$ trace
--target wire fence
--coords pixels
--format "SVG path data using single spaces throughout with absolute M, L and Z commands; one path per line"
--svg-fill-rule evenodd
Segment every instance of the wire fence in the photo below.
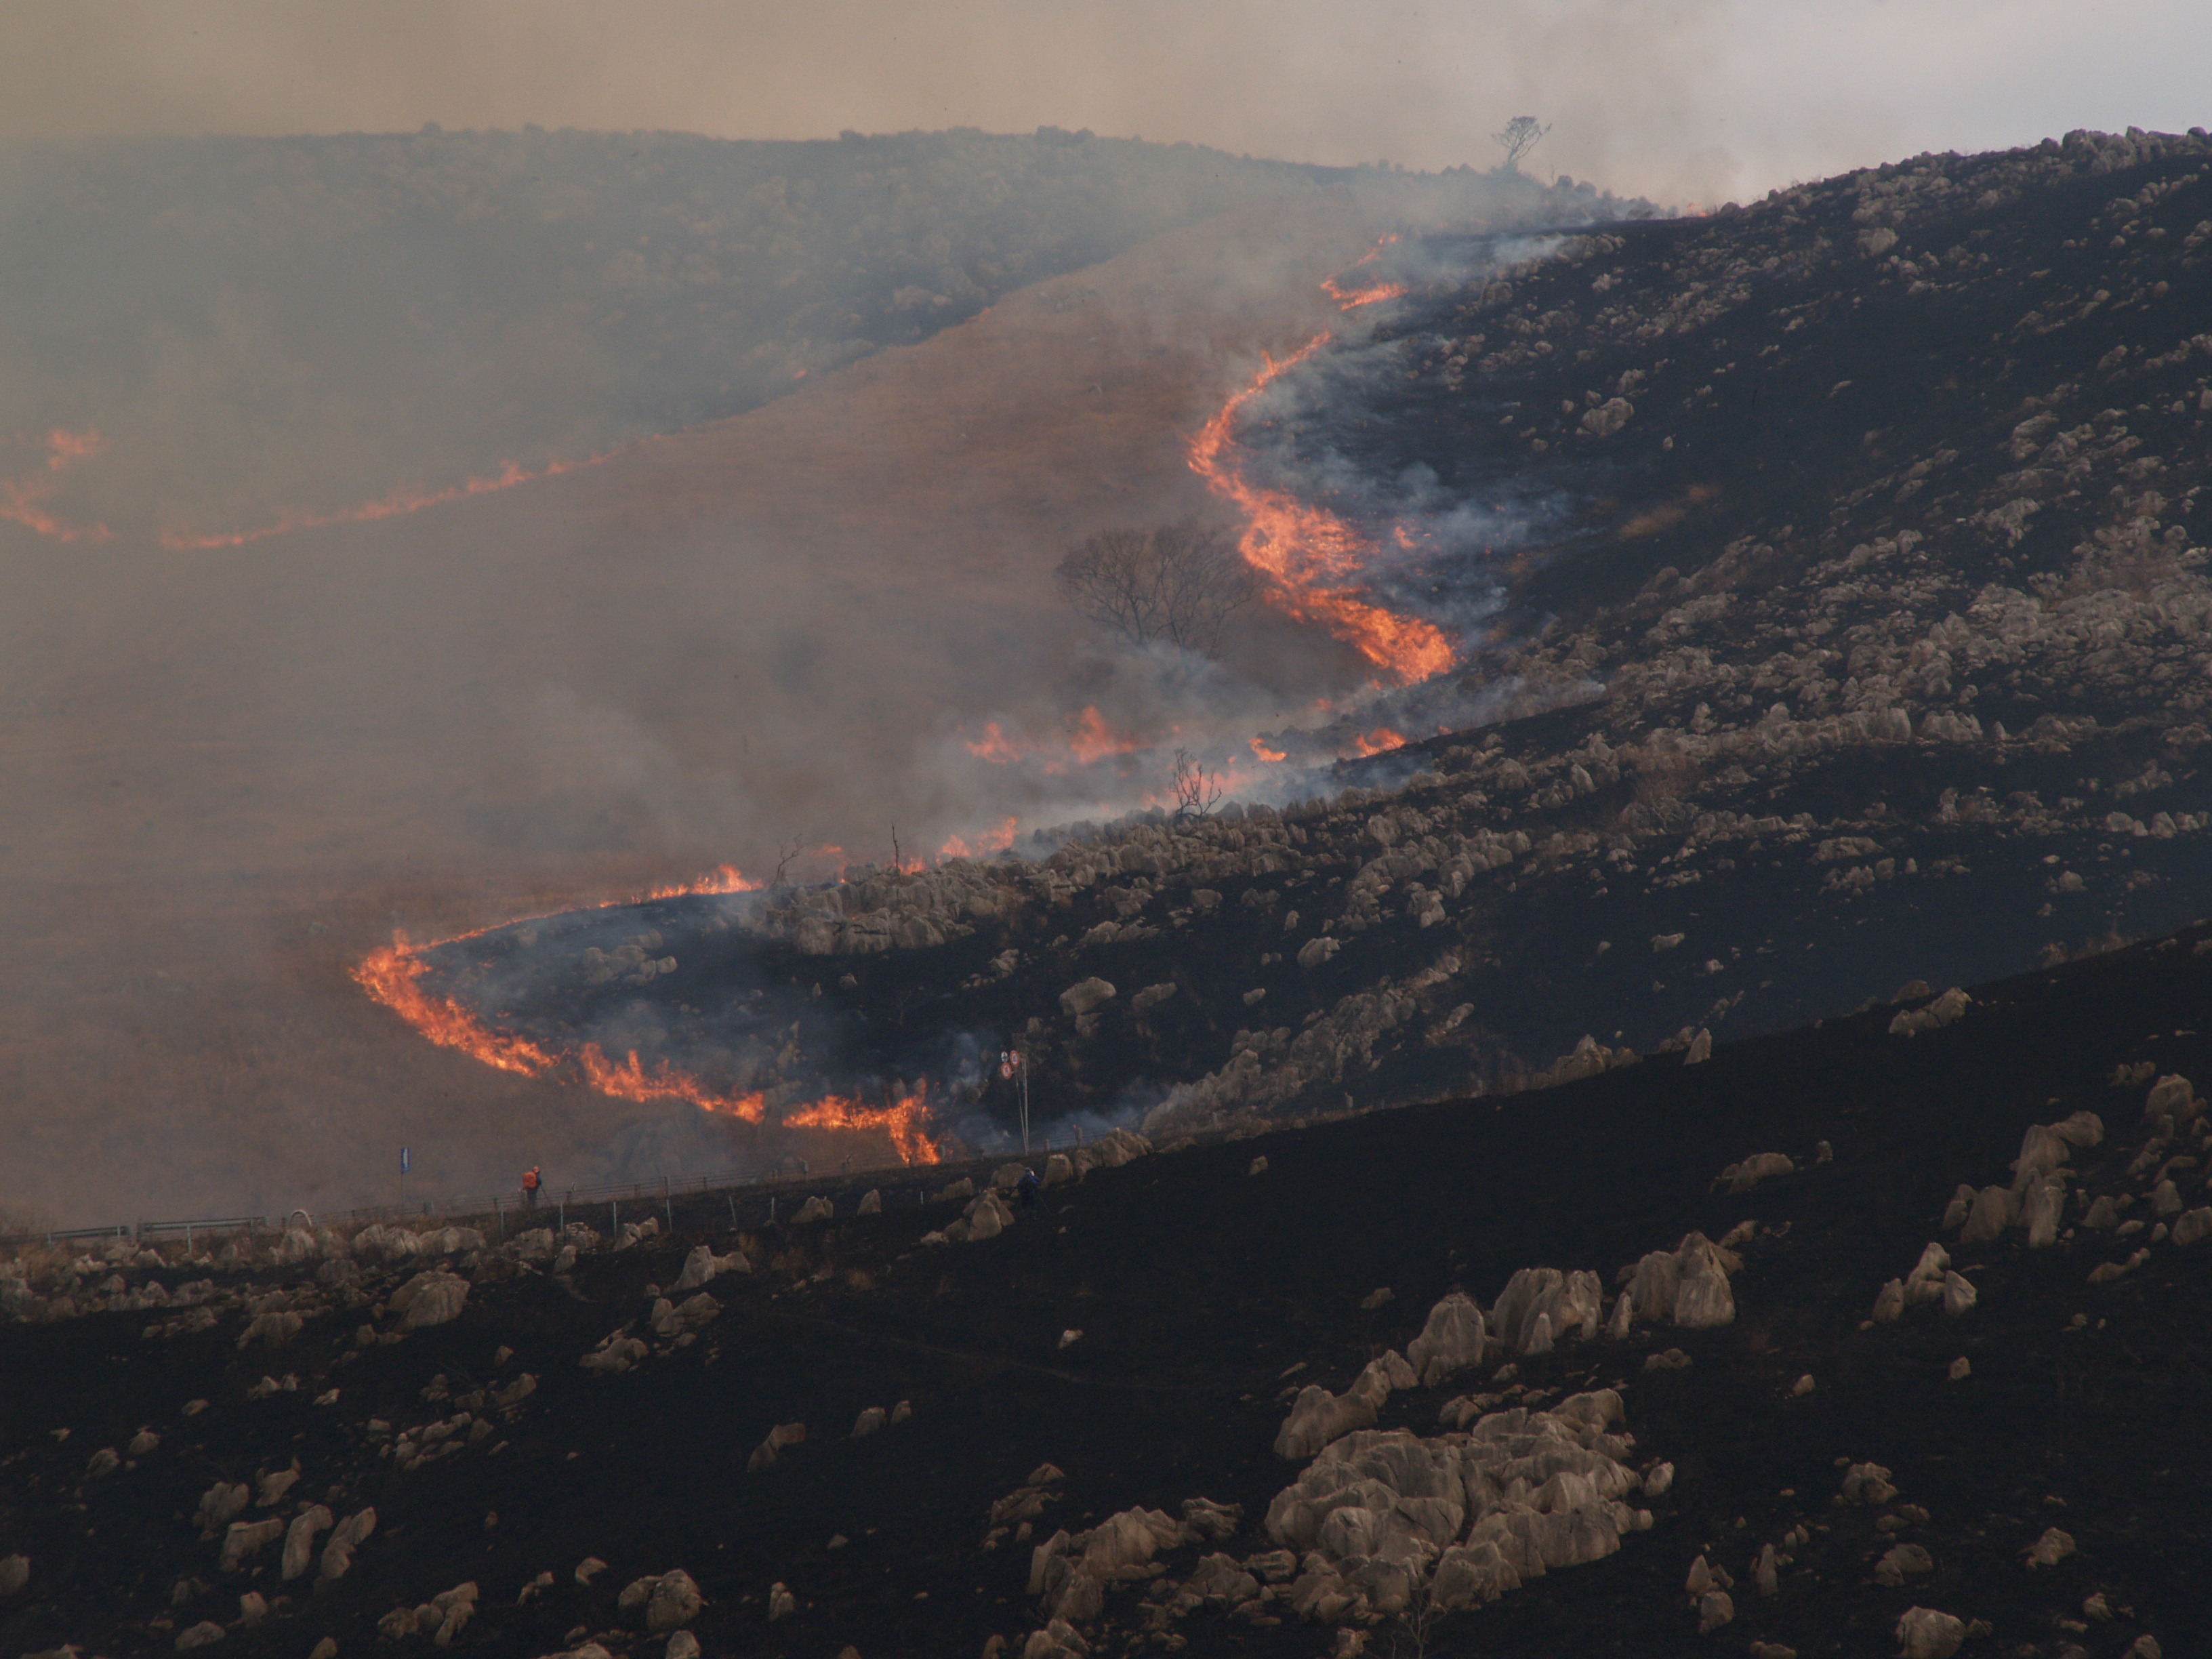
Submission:
M 688 1175 L 541 1188 L 533 1202 L 518 1190 L 409 1200 L 313 1215 L 296 1208 L 284 1214 L 199 1218 L 27 1231 L 0 1237 L 0 1249 L 118 1239 L 145 1248 L 167 1238 L 181 1239 L 188 1255 L 198 1240 L 280 1231 L 296 1216 L 315 1225 L 343 1229 L 371 1225 L 484 1225 L 501 1237 L 511 1229 L 550 1225 L 564 1229 L 572 1219 L 596 1226 L 604 1210 L 608 1235 L 618 1232 L 625 1209 L 633 1221 L 657 1212 L 672 1231 L 681 1218 L 687 1227 L 766 1225 L 777 1220 L 786 1198 L 798 1191 L 833 1193 L 864 1182 L 878 1187 L 888 1206 L 915 1193 L 921 1200 L 965 1175 L 972 1178 L 1018 1158 L 1040 1161 L 1055 1151 L 1072 1152 L 1084 1143 L 1079 1131 L 1056 1149 L 1042 1136 L 1026 1155 L 1005 1152 L 939 1163 L 866 1162 L 848 1158 L 818 1169 L 796 1158 L 770 1173 L 738 1166 Z

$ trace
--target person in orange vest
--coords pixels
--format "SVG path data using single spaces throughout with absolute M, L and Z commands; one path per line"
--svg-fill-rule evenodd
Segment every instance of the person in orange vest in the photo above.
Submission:
M 522 1178 L 521 1188 L 526 1207 L 534 1210 L 537 1202 L 540 1186 L 540 1170 L 538 1166 L 533 1165 L 526 1171 Z

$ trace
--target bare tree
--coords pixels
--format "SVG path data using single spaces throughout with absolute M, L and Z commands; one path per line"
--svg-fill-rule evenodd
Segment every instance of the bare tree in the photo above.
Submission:
M 771 890 L 781 890 L 786 884 L 786 876 L 788 866 L 804 848 L 806 842 L 800 837 L 794 837 L 787 842 L 778 845 L 778 860 L 769 884 Z
M 1097 532 L 1071 550 L 1054 569 L 1063 593 L 1080 615 L 1139 647 L 1158 639 L 1199 654 L 1212 655 L 1228 620 L 1257 597 L 1260 582 L 1227 532 L 1189 520 L 1151 530 L 1117 529 Z
M 1187 750 L 1178 747 L 1174 757 L 1172 782 L 1176 805 L 1173 817 L 1178 823 L 1208 817 L 1223 795 L 1223 787 L 1218 773 L 1211 773 Z
M 1493 141 L 1506 151 L 1505 169 L 1510 172 L 1517 172 L 1520 159 L 1551 131 L 1549 125 L 1540 125 L 1533 116 L 1517 115 L 1510 119 L 1503 130 L 1493 135 Z

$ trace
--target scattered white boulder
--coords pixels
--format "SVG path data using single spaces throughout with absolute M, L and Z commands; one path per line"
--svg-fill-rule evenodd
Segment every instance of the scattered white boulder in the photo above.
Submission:
M 1313 1456 L 1324 1447 L 1353 1431 L 1371 1427 L 1376 1419 L 1376 1404 L 1370 1398 L 1349 1390 L 1341 1397 L 1318 1385 L 1309 1385 L 1301 1389 L 1273 1445 L 1276 1455 L 1289 1461 L 1301 1461 Z
M 1940 1244 L 1931 1242 L 1923 1249 L 1922 1256 L 1903 1284 L 1903 1297 L 1906 1305 L 1917 1305 L 1942 1300 L 1944 1292 L 1945 1275 L 1951 1264 L 1948 1254 Z
M 1764 1180 L 1794 1173 L 1796 1166 L 1790 1157 L 1778 1152 L 1766 1152 L 1754 1155 L 1724 1169 L 1714 1184 L 1723 1186 L 1730 1193 L 1741 1193 L 1751 1190 Z
M 1963 1621 L 1949 1614 L 1928 1607 L 1914 1607 L 1900 1616 L 1895 1629 L 1901 1659 L 1950 1659 L 1964 1642 L 1966 1629 Z
M 1689 1328 L 1711 1328 L 1732 1323 L 1736 1310 L 1728 1274 L 1733 1261 L 1700 1234 L 1692 1233 L 1686 1238 L 1677 1253 L 1680 1267 L 1680 1281 L 1673 1310 L 1674 1322 Z
M 794 1421 L 773 1427 L 750 1455 L 747 1465 L 748 1472 L 757 1472 L 772 1467 L 787 1447 L 803 1443 L 805 1437 L 805 1425 Z
M 395 1291 L 386 1301 L 386 1314 L 398 1316 L 404 1329 L 416 1329 L 450 1322 L 460 1315 L 470 1290 L 469 1281 L 442 1269 L 432 1269 L 417 1274 Z
M 1849 1465 L 1841 1484 L 1841 1494 L 1845 1503 L 1878 1506 L 1887 1504 L 1898 1495 L 1898 1489 L 1891 1481 L 1891 1470 L 1881 1465 L 1867 1462 Z
M 319 1533 L 330 1529 L 334 1524 L 334 1515 L 325 1505 L 317 1504 L 303 1508 L 293 1519 L 285 1533 L 280 1571 L 281 1580 L 289 1582 L 305 1574 L 314 1558 L 314 1539 Z
M 2021 1194 L 2015 1188 L 1992 1184 L 1975 1194 L 1963 1224 L 1961 1241 L 1967 1243 L 1984 1243 L 1996 1240 L 2019 1218 L 2021 1206 Z
M 342 1578 L 350 1567 L 356 1549 L 374 1531 L 378 1519 L 374 1509 L 369 1506 L 339 1522 L 324 1548 L 319 1571 L 320 1580 L 334 1581 Z
M 1423 1385 L 1433 1388 L 1452 1374 L 1481 1364 L 1488 1340 L 1485 1317 L 1474 1302 L 1456 1291 L 1439 1300 L 1431 1309 L 1421 1333 L 1406 1346 L 1405 1358 Z M 1372 1295 L 1364 1304 L 1382 1305 Z
M 234 1571 L 286 1532 L 286 1523 L 281 1517 L 270 1517 L 260 1521 L 232 1522 L 225 1535 L 219 1560 L 220 1570 L 225 1572 Z
M 2170 1236 L 2172 1243 L 2179 1247 L 2192 1244 L 2208 1237 L 2212 1237 L 2212 1206 L 2201 1206 L 2185 1211 L 2172 1222 Z
M 2142 1115 L 2144 1121 L 2155 1124 L 2160 1118 L 2171 1116 L 2178 1127 L 2192 1121 L 2203 1111 L 2203 1103 L 2196 1097 L 2191 1080 L 2179 1074 L 2168 1074 L 2159 1077 L 2148 1093 Z
M 1072 1534 L 1063 1529 L 1033 1550 L 1028 1589 L 1040 1599 L 1051 1627 L 1066 1627 L 1099 1616 L 1107 1585 L 1152 1577 L 1158 1570 L 1152 1565 L 1159 1553 L 1199 1541 L 1232 1536 L 1242 1519 L 1242 1508 L 1194 1498 L 1184 1501 L 1180 1522 L 1158 1510 L 1133 1509 L 1113 1516 L 1085 1533 Z M 1074 1651 L 1083 1650 L 1079 1638 Z
M 2047 1529 L 2035 1542 L 2022 1552 L 2026 1565 L 2031 1569 L 2055 1566 L 2057 1562 L 2076 1553 L 2077 1547 L 2074 1539 L 2068 1534 L 2055 1527 Z
M 1089 1014 L 1115 997 L 1118 992 L 1113 984 L 1101 977 L 1092 976 L 1079 981 L 1060 993 L 1059 1000 L 1064 1012 L 1071 1018 Z
M 645 1606 L 647 1631 L 655 1634 L 681 1628 L 695 1619 L 703 1605 L 703 1598 L 695 1581 L 684 1571 L 678 1568 L 665 1574 L 639 1578 L 624 1588 L 618 1597 L 617 1607 L 625 1611 Z
M 750 1263 L 742 1250 L 733 1250 L 725 1255 L 717 1255 L 709 1245 L 702 1244 L 694 1248 L 687 1255 L 683 1271 L 672 1288 L 679 1292 L 699 1290 L 720 1274 L 732 1272 L 750 1273 Z
M 1935 1564 L 1930 1553 L 1920 1545 L 1906 1542 L 1893 1546 L 1878 1561 L 1875 1571 L 1876 1581 L 1887 1587 L 1894 1588 L 1903 1583 L 1907 1577 L 1920 1576 L 1933 1571 Z
M 1891 1035 L 1912 1035 L 1949 1025 L 1962 1018 L 1972 1000 L 1961 989 L 1954 986 L 1923 1008 L 1900 1012 L 1893 1018 L 1888 1029 Z
M 1630 1443 L 1606 1431 L 1622 1414 L 1619 1394 L 1603 1390 L 1574 1396 L 1546 1413 L 1519 1407 L 1483 1417 L 1468 1431 L 1422 1439 L 1405 1431 L 1359 1431 L 1333 1443 L 1269 1507 L 1266 1528 L 1275 1543 L 1304 1555 L 1304 1571 L 1287 1593 L 1293 1610 L 1325 1623 L 1404 1612 L 1428 1580 L 1431 1605 L 1441 1610 L 1472 1607 L 1508 1592 L 1528 1577 L 1610 1554 L 1644 1521 L 1619 1500 L 1638 1484 L 1624 1460 Z

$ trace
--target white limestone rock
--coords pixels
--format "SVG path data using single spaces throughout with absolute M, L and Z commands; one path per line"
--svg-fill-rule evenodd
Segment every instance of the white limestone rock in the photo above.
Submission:
M 1487 1342 L 1486 1322 L 1479 1308 L 1462 1292 L 1453 1291 L 1433 1305 L 1421 1333 L 1406 1346 L 1405 1358 L 1423 1385 L 1432 1388 L 1453 1374 L 1481 1363 Z
M 1935 1609 L 1915 1606 L 1900 1616 L 1894 1632 L 1899 1644 L 1899 1659 L 1950 1659 L 1965 1640 L 1966 1626 L 1962 1620 Z
M 1276 1455 L 1291 1462 L 1311 1458 L 1324 1447 L 1347 1434 L 1372 1426 L 1377 1415 L 1373 1401 L 1350 1392 L 1340 1397 L 1316 1384 L 1302 1389 L 1273 1445 Z

